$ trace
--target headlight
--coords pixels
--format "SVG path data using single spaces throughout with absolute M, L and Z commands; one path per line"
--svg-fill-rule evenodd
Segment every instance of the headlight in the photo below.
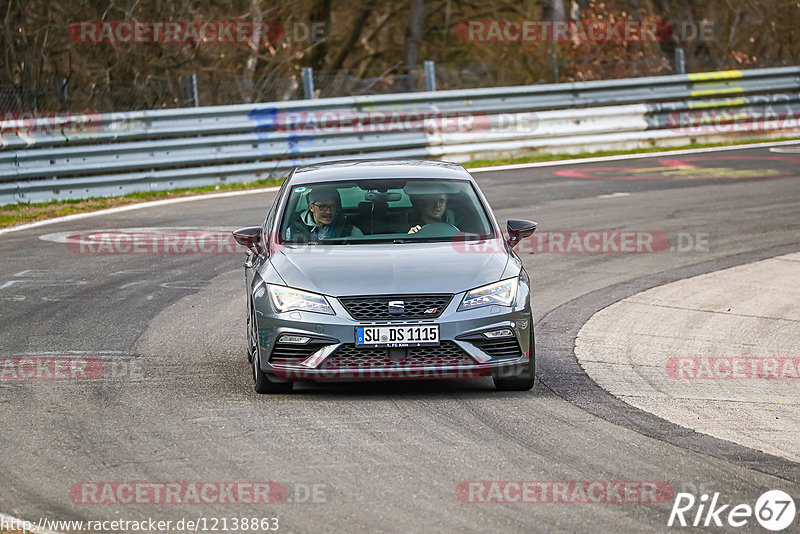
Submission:
M 508 279 L 468 291 L 458 309 L 458 311 L 465 311 L 491 305 L 512 306 L 514 302 L 517 292 L 518 278 L 514 278 Z
M 335 313 L 324 296 L 314 293 L 304 291 L 284 286 L 280 286 L 268 284 L 268 291 L 272 304 L 278 312 L 295 311 L 308 311 L 334 315 Z

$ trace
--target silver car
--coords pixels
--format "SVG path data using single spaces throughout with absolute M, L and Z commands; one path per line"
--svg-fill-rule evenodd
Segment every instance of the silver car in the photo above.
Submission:
M 282 186 L 262 225 L 235 230 L 236 241 L 248 249 L 245 270 L 248 308 L 247 337 L 255 389 L 259 393 L 291 392 L 295 381 L 471 378 L 491 376 L 497 390 L 528 390 L 534 385 L 534 339 L 528 275 L 512 248 L 536 229 L 534 221 L 508 220 L 506 239 L 472 176 L 462 166 L 438 161 L 349 161 L 301 167 L 292 171 Z

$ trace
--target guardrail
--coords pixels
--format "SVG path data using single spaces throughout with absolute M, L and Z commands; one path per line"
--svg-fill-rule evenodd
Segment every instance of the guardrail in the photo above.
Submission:
M 462 161 L 537 152 L 574 152 L 722 140 L 737 135 L 766 137 L 798 134 L 800 127 L 800 66 L 746 71 L 730 71 L 592 82 L 338 98 L 227 106 L 101 114 L 86 113 L 44 121 L 14 120 L 0 122 L 0 204 L 115 195 L 133 192 L 249 181 L 283 174 L 294 166 L 328 160 L 358 158 L 435 158 Z

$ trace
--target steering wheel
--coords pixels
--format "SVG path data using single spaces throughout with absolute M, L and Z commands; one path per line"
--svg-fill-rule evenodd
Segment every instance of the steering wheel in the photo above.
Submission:
M 452 224 L 441 221 L 430 223 L 423 226 L 416 232 L 409 235 L 424 237 L 453 237 L 461 231 L 457 227 Z

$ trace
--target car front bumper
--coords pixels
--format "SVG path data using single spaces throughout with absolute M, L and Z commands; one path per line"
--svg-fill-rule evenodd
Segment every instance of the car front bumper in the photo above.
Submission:
M 338 299 L 327 297 L 336 315 L 328 315 L 304 311 L 276 312 L 267 298 L 256 299 L 256 315 L 260 352 L 260 368 L 274 379 L 291 381 L 300 380 L 465 379 L 490 376 L 497 377 L 527 376 L 530 360 L 534 358 L 532 320 L 527 285 L 520 284 L 515 307 L 492 306 L 466 311 L 456 311 L 465 293 L 456 294 L 439 317 L 432 319 L 400 321 L 396 320 L 360 321 L 353 319 Z M 355 329 L 359 326 L 389 325 L 439 325 L 440 347 L 403 349 L 370 349 L 355 346 Z M 287 345 L 279 340 L 286 334 L 310 338 L 308 346 L 296 345 L 288 351 L 294 356 L 287 359 Z M 514 335 L 491 342 L 481 333 L 509 328 Z

